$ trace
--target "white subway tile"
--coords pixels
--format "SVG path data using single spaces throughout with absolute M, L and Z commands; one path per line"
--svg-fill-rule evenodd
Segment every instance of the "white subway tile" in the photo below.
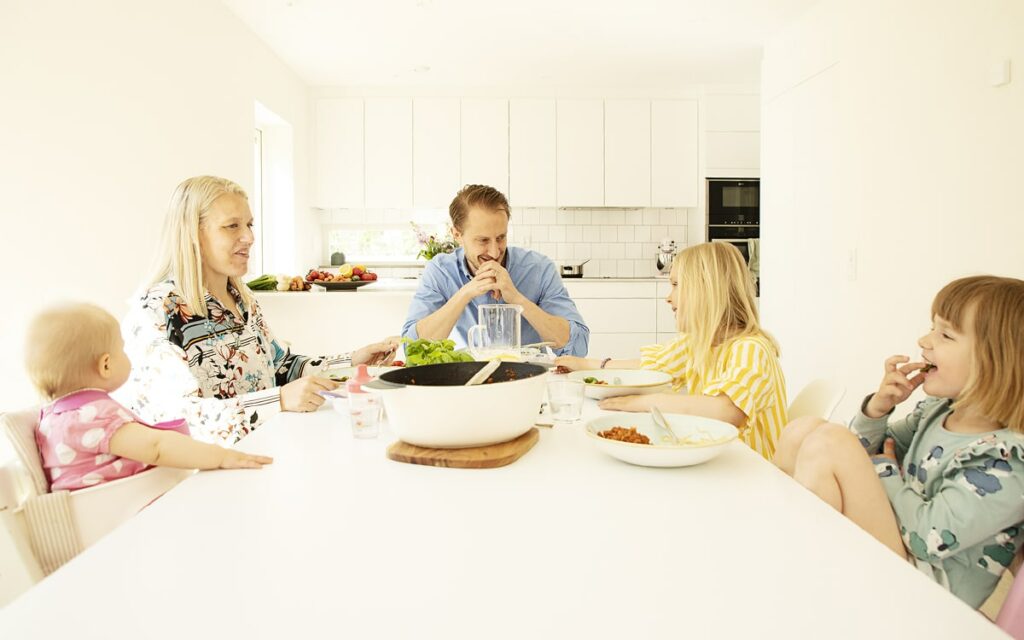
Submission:
M 609 248 L 611 245 L 602 243 L 592 244 L 592 257 L 595 259 L 604 259 L 609 257 Z
M 634 241 L 639 242 L 647 242 L 651 240 L 651 227 L 647 226 L 638 226 L 634 228 Z
M 581 242 L 583 238 L 583 227 L 575 225 L 565 227 L 565 240 L 569 242 Z
M 549 231 L 548 240 L 552 242 L 562 242 L 566 241 L 566 227 L 558 225 L 554 226 L 550 226 Z
M 649 260 L 634 260 L 634 277 L 654 277 L 656 274 L 656 265 L 653 258 Z
M 579 260 L 591 259 L 593 256 L 593 246 L 589 243 L 574 243 L 574 259 Z
M 667 226 L 652 226 L 650 231 L 651 235 L 651 240 L 654 242 L 660 242 L 663 238 L 668 237 L 669 232 Z
M 583 228 L 583 241 L 588 242 L 601 242 L 601 228 L 596 226 L 587 226 Z
M 584 269 L 586 277 L 603 277 L 605 274 L 601 271 L 601 267 L 602 263 L 600 260 L 591 260 L 590 263 L 589 261 Z
M 610 224 L 619 225 L 625 225 L 625 212 L 621 210 L 614 210 L 609 212 L 608 213 L 608 219 L 610 220 Z
M 642 256 L 642 245 L 638 243 L 628 243 L 624 245 L 625 252 L 624 257 L 630 259 L 640 259 Z
M 661 209 L 659 213 L 659 223 L 662 225 L 668 226 L 677 224 L 677 218 L 673 210 L 669 209 Z
M 608 257 L 614 259 L 621 259 L 625 258 L 625 245 L 621 243 L 617 243 L 609 245 L 608 250 Z
M 564 225 L 573 224 L 575 220 L 573 211 L 559 210 L 556 216 L 557 224 Z
M 632 210 L 625 212 L 626 224 L 631 225 L 639 225 L 643 224 L 643 211 L 638 209 L 636 210 Z
M 607 243 L 613 243 L 618 241 L 618 228 L 613 226 L 601 226 L 601 241 Z
M 536 225 L 540 224 L 540 214 L 538 210 L 534 209 L 526 209 L 523 213 L 522 218 L 524 223 L 530 225 Z
M 537 242 L 533 244 L 533 250 L 534 250 L 550 258 L 555 259 L 557 248 L 557 244 L 546 242 Z
M 546 225 L 537 225 L 532 227 L 531 232 L 531 242 L 548 242 L 550 238 L 550 227 Z
M 634 229 L 632 226 L 624 225 L 617 227 L 618 231 L 618 242 L 634 242 Z
M 634 264 L 632 260 L 618 260 L 616 266 L 616 277 L 634 277 Z
M 668 227 L 668 232 L 669 236 L 676 241 L 678 245 L 686 242 L 686 226 L 675 225 Z
M 574 223 L 577 225 L 590 225 L 592 220 L 592 214 L 590 210 L 584 210 L 580 211 L 574 211 Z
M 557 224 L 557 216 L 558 212 L 557 209 L 550 208 L 540 209 L 540 223 L 550 225 Z
M 655 209 L 645 209 L 643 212 L 643 224 L 649 226 L 658 225 L 660 219 L 659 215 L 659 211 Z
M 606 259 L 598 261 L 599 265 L 600 275 L 603 277 L 617 277 L 616 261 Z
M 515 244 L 525 244 L 531 242 L 532 236 L 532 227 L 528 225 L 522 225 L 510 229 L 510 234 L 515 238 Z
M 592 225 L 604 226 L 612 224 L 611 220 L 608 214 L 610 212 L 603 210 L 592 210 Z
M 567 261 L 572 261 L 576 258 L 572 243 L 560 242 L 557 246 L 556 254 L 560 260 Z

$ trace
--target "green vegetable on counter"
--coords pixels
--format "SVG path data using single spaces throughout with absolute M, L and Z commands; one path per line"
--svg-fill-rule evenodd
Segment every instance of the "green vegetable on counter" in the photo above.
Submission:
M 456 362 L 469 362 L 475 359 L 464 350 L 454 351 L 455 343 L 451 340 L 432 340 L 424 339 L 412 340 L 406 337 L 403 341 L 405 345 L 406 366 L 416 366 L 432 364 Z
M 276 277 L 268 274 L 264 274 L 245 284 L 252 290 L 272 291 L 277 289 L 278 281 Z

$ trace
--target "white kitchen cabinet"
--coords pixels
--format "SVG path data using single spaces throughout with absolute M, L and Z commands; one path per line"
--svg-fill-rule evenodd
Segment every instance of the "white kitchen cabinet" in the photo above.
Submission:
M 556 207 L 556 102 L 552 99 L 512 99 L 509 104 L 509 200 L 515 207 Z
M 368 98 L 365 102 L 365 141 L 364 145 L 365 165 L 365 208 L 409 208 L 412 204 L 412 100 L 403 98 Z
M 461 113 L 460 101 L 455 98 L 416 98 L 413 103 L 413 205 L 418 208 L 446 209 L 461 186 Z
M 558 100 L 557 105 L 557 160 L 556 164 L 557 200 L 559 206 L 604 206 L 604 101 L 597 99 L 576 100 Z
M 655 301 L 652 297 L 645 299 L 579 299 L 575 300 L 578 309 L 585 319 L 592 332 L 597 333 L 656 333 L 656 314 Z
M 605 100 L 604 108 L 604 206 L 645 207 L 651 205 L 651 176 L 652 157 L 651 100 Z
M 492 186 L 506 195 L 508 191 L 509 163 L 508 99 L 463 99 L 461 105 L 461 184 L 480 184 Z
M 760 132 L 712 132 L 708 131 L 705 135 L 707 148 L 705 163 L 710 177 L 748 177 L 747 173 L 742 175 L 728 171 L 734 169 L 760 170 Z
M 638 333 L 622 334 L 609 333 L 595 334 L 591 333 L 588 349 L 588 356 L 592 358 L 610 358 L 618 360 L 630 360 L 639 358 L 641 347 L 657 343 L 656 335 L 652 333 Z
M 651 106 L 651 207 L 697 207 L 700 187 L 699 164 L 699 139 L 698 102 L 691 100 L 653 100 Z
M 314 146 L 315 168 L 315 181 L 313 205 L 320 208 L 355 208 L 364 206 L 364 104 L 362 99 L 318 99 L 315 108 L 315 142 Z

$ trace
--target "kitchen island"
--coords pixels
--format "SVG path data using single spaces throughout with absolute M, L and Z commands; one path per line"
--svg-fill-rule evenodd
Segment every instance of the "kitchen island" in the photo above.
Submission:
M 997 628 L 740 443 L 705 465 L 674 470 L 628 466 L 597 451 L 578 424 L 543 429 L 535 448 L 510 466 L 487 471 L 414 466 L 386 460 L 387 430 L 377 440 L 353 440 L 346 417 L 326 407 L 314 414 L 280 414 L 243 441 L 239 448 L 275 456 L 274 464 L 259 471 L 213 471 L 194 475 L 0 612 L 0 637 L 149 638 L 864 638 L 878 636 L 990 639 L 1005 637 Z M 588 399 L 585 415 L 602 413 Z M 433 412 L 458 408 L 423 407 Z

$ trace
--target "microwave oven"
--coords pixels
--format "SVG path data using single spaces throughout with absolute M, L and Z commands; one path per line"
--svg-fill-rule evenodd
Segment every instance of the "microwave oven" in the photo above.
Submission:
M 735 179 L 713 178 L 707 180 L 707 200 L 708 224 L 712 226 L 725 225 L 735 225 L 742 226 L 759 224 L 760 185 L 759 179 Z

